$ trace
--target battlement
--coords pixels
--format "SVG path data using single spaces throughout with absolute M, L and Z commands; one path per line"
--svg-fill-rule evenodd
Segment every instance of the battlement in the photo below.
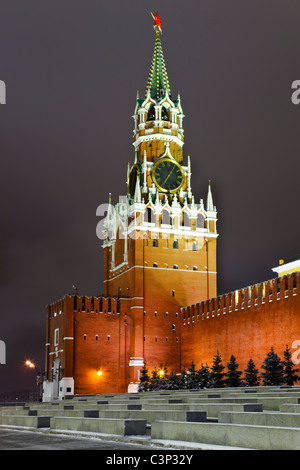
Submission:
M 282 300 L 300 294 L 300 272 L 295 272 L 284 276 L 279 277 L 221 295 L 192 305 L 181 308 L 181 321 L 182 325 L 191 325 L 201 320 L 205 320 L 243 310 L 264 304 Z
M 121 314 L 121 306 L 124 302 L 128 302 L 128 298 L 123 297 L 89 296 L 69 295 L 65 295 L 65 297 L 52 303 L 47 306 L 47 309 L 49 318 L 57 316 L 62 314 L 67 311 L 72 311 L 78 313 L 104 313 Z

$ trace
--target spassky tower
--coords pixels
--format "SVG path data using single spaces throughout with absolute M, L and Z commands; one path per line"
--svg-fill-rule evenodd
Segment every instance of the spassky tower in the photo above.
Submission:
M 180 331 L 180 308 L 217 296 L 216 248 L 217 234 L 217 212 L 213 202 L 210 183 L 206 201 L 195 201 L 192 189 L 191 168 L 192 159 L 183 155 L 184 136 L 183 121 L 184 116 L 180 95 L 174 98 L 172 94 L 161 44 L 161 20 L 157 12 L 154 17 L 155 45 L 144 97 L 137 96 L 133 115 L 134 123 L 133 140 L 134 154 L 132 163 L 128 163 L 126 196 L 113 206 L 110 197 L 108 210 L 104 226 L 104 297 L 128 298 L 131 302 L 126 331 L 129 366 L 129 391 L 136 391 L 140 368 L 145 363 L 150 370 L 166 364 L 169 370 L 180 371 L 181 336 Z

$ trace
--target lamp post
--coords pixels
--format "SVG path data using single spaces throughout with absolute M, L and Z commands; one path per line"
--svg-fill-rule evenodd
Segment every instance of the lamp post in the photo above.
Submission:
M 36 364 L 30 360 L 26 360 L 25 362 L 25 366 L 31 369 L 33 369 L 37 371 L 36 381 L 36 385 L 39 386 L 39 399 L 40 399 L 42 395 L 42 391 L 43 377 L 44 374 L 41 369 L 39 365 L 40 364 Z

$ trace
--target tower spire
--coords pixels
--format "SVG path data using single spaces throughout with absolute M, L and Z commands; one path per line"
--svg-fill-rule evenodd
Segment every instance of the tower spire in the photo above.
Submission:
M 161 26 L 162 21 L 159 17 L 157 11 L 156 14 L 151 13 L 154 20 L 154 28 L 156 32 L 156 37 L 154 51 L 150 68 L 150 72 L 148 78 L 146 90 L 146 97 L 149 89 L 150 95 L 152 99 L 159 99 L 165 95 L 167 91 L 171 98 L 171 92 L 165 63 L 162 48 L 161 42 L 160 35 L 162 31 Z
M 207 208 L 206 206 L 207 211 L 214 211 L 213 198 L 212 199 L 211 185 L 211 181 L 209 180 L 208 188 L 207 201 Z

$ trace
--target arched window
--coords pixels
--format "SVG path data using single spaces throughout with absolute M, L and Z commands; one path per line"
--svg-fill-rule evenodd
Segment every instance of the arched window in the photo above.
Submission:
M 169 114 L 166 108 L 164 107 L 166 106 L 162 106 L 161 115 L 163 121 L 168 121 L 169 119 Z
M 197 242 L 195 241 L 193 241 L 192 246 L 192 251 L 197 251 Z
M 190 221 L 188 212 L 184 211 L 183 214 L 183 226 L 188 227 L 190 225 Z
M 155 219 L 153 209 L 152 211 L 151 207 L 147 207 L 144 215 L 144 222 L 151 223 L 151 222 L 155 222 Z
M 166 224 L 170 225 L 170 214 L 169 210 L 165 209 L 162 212 L 162 224 Z
M 155 120 L 155 109 L 153 103 L 148 110 L 147 121 L 151 121 Z
M 203 213 L 202 215 L 201 213 L 197 215 L 197 227 L 200 228 L 204 228 L 204 218 Z

